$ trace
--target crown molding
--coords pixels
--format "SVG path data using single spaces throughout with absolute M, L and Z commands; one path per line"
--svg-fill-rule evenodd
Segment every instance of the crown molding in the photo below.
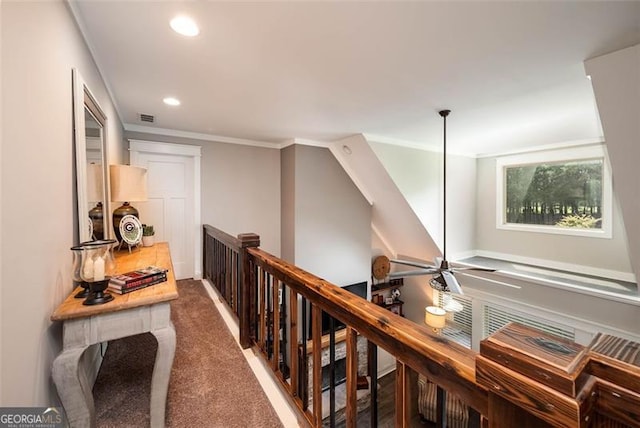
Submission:
M 601 145 L 605 143 L 603 136 L 595 138 L 576 140 L 564 142 L 560 142 L 537 146 L 512 150 L 508 151 L 476 155 L 476 159 L 508 156 L 513 155 L 555 150 L 576 147 L 594 145 Z
M 184 138 L 207 141 L 244 145 L 257 147 L 275 149 L 280 149 L 281 143 L 273 143 L 261 141 L 221 136 L 217 135 L 178 130 L 125 123 L 124 126 L 125 131 L 134 132 L 139 132 L 151 134 Z
M 373 134 L 363 133 L 364 138 L 369 142 L 373 142 L 414 149 L 434 153 L 443 153 L 443 148 L 441 145 L 437 145 L 412 141 L 391 138 Z M 477 158 L 476 154 L 472 154 L 448 149 L 447 155 L 462 156 L 462 157 Z
M 67 5 L 82 36 L 84 42 L 96 67 L 96 69 L 106 89 L 108 96 L 109 96 L 117 115 L 120 123 L 124 125 L 123 117 L 110 83 L 102 72 L 103 68 L 96 54 L 96 50 L 94 46 L 90 41 L 88 37 L 88 32 L 81 17 L 82 16 L 76 1 L 72 0 L 66 0 Z

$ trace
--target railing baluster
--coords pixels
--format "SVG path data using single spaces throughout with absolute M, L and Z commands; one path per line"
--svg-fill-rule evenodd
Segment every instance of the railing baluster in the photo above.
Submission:
M 446 417 L 446 391 L 439 386 L 437 386 L 436 411 L 436 426 L 439 428 L 446 428 L 447 424 Z
M 272 368 L 277 375 L 280 369 L 279 365 L 280 363 L 279 359 L 280 355 L 280 304 L 279 300 L 280 290 L 280 280 L 273 278 L 273 326 L 272 333 L 273 341 L 272 346 L 273 350 L 272 359 Z
M 346 427 L 351 428 L 355 428 L 357 421 L 357 386 L 358 366 L 357 343 L 357 333 L 353 328 L 346 326 L 346 333 L 346 404 Z
M 260 322 L 259 339 L 259 346 L 262 352 L 266 354 L 266 341 L 265 337 L 267 317 L 266 309 L 266 295 L 265 278 L 266 274 L 264 270 L 260 270 L 259 274 L 260 280 L 259 298 L 260 312 L 259 318 Z
M 395 427 L 405 427 L 405 391 L 405 366 L 399 360 L 396 363 L 395 392 L 395 414 L 396 418 Z
M 322 312 L 320 308 L 312 305 L 312 331 L 313 353 L 313 409 L 314 421 L 317 427 L 322 426 L 322 373 L 321 354 L 322 348 L 321 344 L 322 328 Z
M 289 345 L 290 349 L 290 383 L 292 395 L 294 397 L 299 397 L 298 393 L 299 389 L 298 384 L 299 380 L 298 378 L 299 374 L 298 357 L 298 294 L 291 288 L 289 289 L 290 299 L 290 315 L 289 319 L 290 331 L 290 341 Z
M 478 412 L 474 409 L 469 407 L 468 412 L 468 428 L 480 428 L 481 424 L 481 416 L 479 412 Z
M 309 369 L 308 365 L 307 344 L 308 331 L 307 308 L 307 302 L 305 297 L 301 297 L 302 312 L 302 343 L 301 341 L 302 356 L 301 360 L 302 364 L 300 368 L 300 396 L 301 396 L 303 405 L 302 410 L 306 411 L 308 407 L 308 373 Z
M 335 391 L 335 326 L 335 322 L 333 317 L 329 317 L 329 364 L 330 376 L 329 380 L 330 402 L 330 427 L 335 427 L 335 398 L 336 400 Z
M 368 364 L 368 368 L 371 381 L 370 388 L 370 392 L 371 398 L 370 403 L 370 428 L 377 428 L 378 424 L 378 410 L 377 387 L 378 383 L 377 370 L 378 372 L 377 363 L 377 346 L 372 342 L 368 340 L 368 356 L 369 360 Z

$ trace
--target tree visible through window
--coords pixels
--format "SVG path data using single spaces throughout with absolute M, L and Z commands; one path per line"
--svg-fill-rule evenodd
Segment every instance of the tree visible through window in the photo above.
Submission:
M 603 159 L 596 159 L 558 163 L 545 163 L 506 167 L 505 172 L 506 189 L 505 217 L 506 223 L 555 226 L 573 228 L 587 228 L 602 229 L 603 177 Z

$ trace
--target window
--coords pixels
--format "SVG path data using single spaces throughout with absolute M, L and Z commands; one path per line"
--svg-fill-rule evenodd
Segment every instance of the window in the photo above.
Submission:
M 497 227 L 501 229 L 611 238 L 611 182 L 603 147 L 599 145 L 540 152 L 497 158 Z

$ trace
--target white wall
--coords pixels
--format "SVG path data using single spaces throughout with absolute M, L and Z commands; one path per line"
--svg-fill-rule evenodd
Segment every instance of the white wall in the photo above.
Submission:
M 72 290 L 70 249 L 77 237 L 77 215 L 75 193 L 71 69 L 77 68 L 109 119 L 107 151 L 113 163 L 121 159 L 122 128 L 100 75 L 65 3 L 61 1 L 41 2 L 5 2 L 1 2 L 2 83 L 2 153 L 0 173 L 1 229 L 1 328 L 1 406 L 50 406 L 58 402 L 50 377 L 50 369 L 53 359 L 61 348 L 61 325 L 49 320 L 50 315 Z
M 627 246 L 627 239 L 616 198 L 616 187 L 614 184 L 613 228 L 613 238 L 609 239 L 504 230 L 496 228 L 496 158 L 484 158 L 478 159 L 477 168 L 477 190 L 478 194 L 477 217 L 477 250 L 488 251 L 565 263 L 611 270 L 619 272 L 630 273 L 631 269 Z
M 295 236 L 295 264 L 301 268 L 328 281 L 340 286 L 362 281 L 370 281 L 371 247 L 371 207 L 329 151 L 325 148 L 295 145 L 295 202 L 294 206 Z
M 640 158 L 640 44 L 635 46 L 585 61 L 585 68 L 591 79 L 606 140 L 606 144 L 611 164 L 615 190 L 619 197 L 628 237 L 629 253 L 636 276 L 640 278 L 640 195 L 640 174 L 638 166 Z
M 411 207 L 441 250 L 443 246 L 443 163 L 442 153 L 380 143 L 370 141 L 369 144 Z M 476 162 L 475 158 L 447 154 L 447 259 L 453 259 L 475 249 L 476 181 Z
M 126 138 L 151 141 L 196 145 L 202 146 L 201 167 L 201 219 L 204 224 L 208 224 L 235 236 L 241 233 L 253 232 L 259 234 L 261 239 L 261 248 L 276 256 L 280 257 L 280 151 L 275 149 L 198 140 L 177 137 L 126 131 Z

